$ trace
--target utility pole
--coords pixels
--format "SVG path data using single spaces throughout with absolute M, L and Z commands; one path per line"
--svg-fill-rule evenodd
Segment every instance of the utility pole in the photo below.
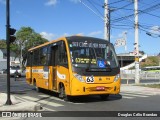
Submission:
M 139 68 L 139 42 L 138 37 L 139 39 L 138 28 L 138 0 L 134 0 L 134 7 L 135 11 L 134 9 L 135 19 L 135 40 L 134 47 L 135 51 L 134 49 L 135 55 L 135 83 L 138 84 L 140 83 L 140 79 Z
M 111 36 L 109 35 L 110 33 L 110 26 L 109 21 L 110 17 L 109 13 L 108 0 L 105 0 L 104 5 L 104 39 L 107 39 L 105 40 L 110 41 L 109 37 Z
M 12 103 L 10 97 L 10 31 L 11 33 L 10 26 L 10 1 L 8 0 L 6 0 L 6 35 L 7 49 L 7 98 L 6 105 L 11 105 Z

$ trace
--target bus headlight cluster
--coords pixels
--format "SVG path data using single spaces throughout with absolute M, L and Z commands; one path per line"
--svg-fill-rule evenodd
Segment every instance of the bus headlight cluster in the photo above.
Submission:
M 78 74 L 74 74 L 75 77 L 81 82 L 85 82 L 85 81 L 82 76 Z
M 117 74 L 114 79 L 114 83 L 115 82 L 120 78 L 120 74 Z

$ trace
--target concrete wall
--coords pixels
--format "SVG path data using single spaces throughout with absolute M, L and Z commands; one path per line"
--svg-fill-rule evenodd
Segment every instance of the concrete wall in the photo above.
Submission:
M 4 61 L 0 60 L 0 70 L 5 69 L 7 69 L 7 61 L 2 60 Z

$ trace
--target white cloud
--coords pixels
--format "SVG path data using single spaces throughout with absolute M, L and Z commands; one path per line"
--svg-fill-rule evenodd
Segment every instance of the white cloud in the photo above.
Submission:
M 125 32 L 127 35 L 127 31 L 123 31 L 122 33 L 118 34 L 118 37 L 124 37 Z
M 42 32 L 39 34 L 44 38 L 50 40 L 52 40 L 55 36 L 56 38 L 56 35 L 52 33 Z
M 151 27 L 151 28 L 150 32 L 154 34 L 160 34 L 160 26 L 155 26 Z
M 65 36 L 63 37 L 73 36 L 80 35 L 78 36 L 83 36 L 85 34 L 81 33 L 73 34 L 67 33 L 62 34 L 60 37 Z
M 89 36 L 96 36 L 102 34 L 102 31 L 94 31 L 96 32 L 92 32 L 87 35 Z
M 65 33 L 61 36 L 69 36 L 71 34 L 67 33 Z
M 44 4 L 47 6 L 55 6 L 56 5 L 58 1 L 61 1 L 59 0 L 47 0 L 49 1 Z M 80 2 L 80 0 L 67 0 L 74 3 L 76 3 Z M 0 2 L 2 1 L 6 1 L 4 0 L 0 0 Z
M 44 4 L 48 6 L 53 6 L 57 4 L 57 0 L 47 0 L 49 1 Z

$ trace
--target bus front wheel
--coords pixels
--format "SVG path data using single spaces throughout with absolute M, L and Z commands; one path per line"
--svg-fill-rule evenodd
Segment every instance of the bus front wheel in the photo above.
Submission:
M 66 95 L 65 88 L 63 84 L 61 84 L 59 90 L 59 97 L 65 101 L 69 101 L 69 97 L 70 96 Z

